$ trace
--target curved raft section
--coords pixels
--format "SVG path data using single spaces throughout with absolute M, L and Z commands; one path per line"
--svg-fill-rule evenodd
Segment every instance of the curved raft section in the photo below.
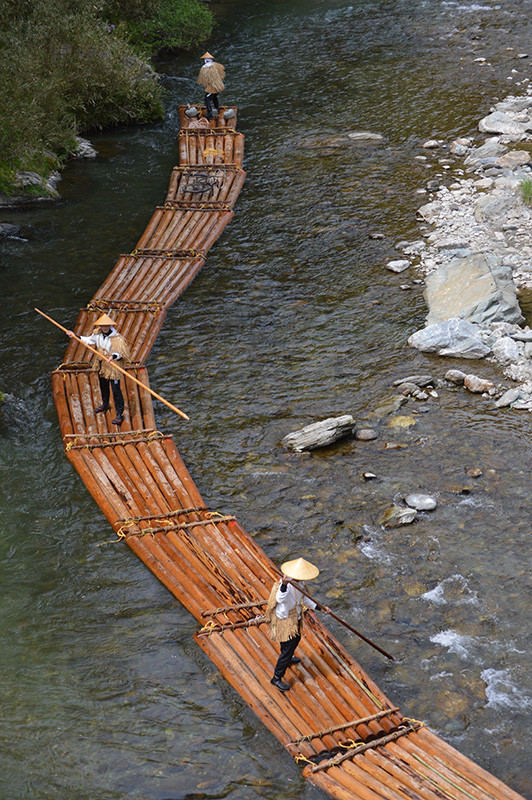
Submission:
M 277 572 L 272 563 L 234 517 L 208 510 L 171 437 L 157 430 L 150 394 L 130 381 L 127 387 L 126 418 L 120 430 L 110 424 L 111 415 L 93 413 L 100 401 L 98 383 L 88 351 L 72 339 L 61 366 L 52 373 L 53 392 L 66 454 L 118 536 L 128 545 L 200 623 L 194 639 L 241 696 L 302 767 L 305 778 L 335 798 L 369 800 L 519 800 L 520 796 L 441 740 L 420 723 L 405 718 L 318 619 L 310 613 L 291 692 L 283 694 L 269 683 L 277 653 L 265 625 L 256 619 L 264 607 Z M 103 311 L 112 314 L 132 347 L 131 373 L 145 383 L 149 380 L 143 364 L 161 328 L 166 312 L 202 267 L 207 253 L 233 215 L 233 206 L 243 185 L 243 135 L 236 131 L 236 114 L 227 122 L 222 116 L 208 128 L 193 127 L 180 107 L 179 164 L 173 169 L 165 204 L 157 208 L 133 252 L 120 256 L 112 272 L 76 321 L 75 333 L 85 333 Z

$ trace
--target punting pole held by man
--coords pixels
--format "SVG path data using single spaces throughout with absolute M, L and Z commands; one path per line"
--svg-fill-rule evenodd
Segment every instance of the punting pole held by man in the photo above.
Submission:
M 394 656 L 390 654 L 363 634 L 350 625 L 337 615 L 329 610 L 328 613 L 334 619 L 356 635 L 390 660 L 395 661 Z M 323 604 L 317 600 L 311 595 L 294 579 L 290 579 L 283 575 L 283 579 L 287 579 L 286 582 L 291 584 L 303 595 L 314 602 L 321 607 Z
M 161 402 L 184 419 L 189 420 L 188 416 L 178 408 L 133 376 L 129 374 L 126 370 L 117 365 L 115 360 L 105 357 L 94 348 L 82 341 L 79 337 L 74 334 L 70 335 L 67 329 L 52 318 L 37 308 L 34 308 L 35 311 L 74 339 L 96 355 L 109 363 L 126 377 L 144 389 Z

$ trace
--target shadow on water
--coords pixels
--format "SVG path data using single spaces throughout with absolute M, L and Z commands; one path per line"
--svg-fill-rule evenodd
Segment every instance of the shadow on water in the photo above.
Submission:
M 531 39 L 527 2 L 358 2 L 289 1 L 215 4 L 220 21 L 211 49 L 226 64 L 229 78 L 224 102 L 237 102 L 246 139 L 246 182 L 235 217 L 193 285 L 170 313 L 148 364 L 152 384 L 192 416 L 187 426 L 158 408 L 158 426 L 174 433 L 186 462 L 210 506 L 235 514 L 276 562 L 303 553 L 323 568 L 316 591 L 356 626 L 399 656 L 391 666 L 343 630 L 334 631 L 404 712 L 423 719 L 460 749 L 530 798 L 528 727 L 532 701 L 530 658 L 530 434 L 528 414 L 494 410 L 490 401 L 442 384 L 435 399 L 409 403 L 390 417 L 375 412 L 392 393 L 394 379 L 425 371 L 439 379 L 452 366 L 502 381 L 493 364 L 435 359 L 406 347 L 407 336 L 425 322 L 421 287 L 383 269 L 398 239 L 419 237 L 415 214 L 421 189 L 438 165 L 413 159 L 422 140 L 475 133 L 476 121 L 511 84 L 506 78 Z M 112 267 L 118 254 L 132 248 L 164 193 L 175 158 L 178 102 L 202 99 L 196 83 L 198 52 L 161 63 L 168 98 L 168 118 L 160 125 L 101 134 L 93 140 L 101 155 L 95 163 L 73 163 L 63 176 L 61 204 L 6 214 L 21 227 L 18 239 L 4 239 L 0 278 L 8 312 L 0 320 L 0 340 L 4 361 L 0 389 L 8 395 L 0 414 L 1 499 L 4 525 L 0 548 L 2 579 L 3 774 L 2 798 L 205 798 L 317 800 L 322 794 L 302 782 L 299 771 L 191 641 L 195 622 L 126 548 L 113 543 L 107 523 L 64 458 L 48 378 L 66 347 L 62 334 L 34 317 L 35 304 L 70 325 Z M 348 412 L 380 434 L 376 442 L 347 441 L 308 456 L 289 453 L 279 445 L 283 435 L 312 420 Z M 405 528 L 385 530 L 377 523 L 381 511 L 413 490 L 435 494 L 439 507 Z M 337 136 L 363 128 L 383 135 L 381 143 L 348 144 Z M 361 478 L 368 469 L 378 476 L 370 483 Z M 491 66 L 473 61 L 480 54 Z

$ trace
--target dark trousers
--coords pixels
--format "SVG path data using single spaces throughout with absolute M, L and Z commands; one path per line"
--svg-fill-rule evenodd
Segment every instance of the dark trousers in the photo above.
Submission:
M 296 636 L 286 641 L 280 643 L 281 652 L 274 670 L 274 676 L 280 679 L 284 676 L 285 672 L 289 665 L 297 647 L 302 637 L 298 634 Z
M 110 393 L 110 387 L 112 390 L 116 414 L 119 416 L 123 415 L 124 409 L 124 398 L 121 389 L 119 379 L 106 379 L 99 375 L 99 381 L 103 405 L 109 405 Z
M 205 93 L 205 103 L 207 110 L 206 116 L 208 120 L 212 118 L 212 113 L 213 105 L 216 110 L 220 109 L 219 108 L 218 99 L 218 95 L 214 93 Z

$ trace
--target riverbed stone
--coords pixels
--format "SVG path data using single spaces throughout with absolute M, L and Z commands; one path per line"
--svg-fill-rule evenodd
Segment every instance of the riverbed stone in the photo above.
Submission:
M 476 148 L 472 149 L 464 161 L 464 165 L 468 165 L 475 167 L 487 162 L 487 160 L 492 159 L 493 161 L 497 158 L 508 152 L 508 147 L 500 142 L 499 137 L 491 137 L 482 145 Z
M 392 528 L 411 523 L 417 518 L 417 511 L 413 508 L 406 508 L 395 505 L 387 509 L 386 509 L 379 519 L 379 524 L 386 528 Z
M 491 389 L 494 388 L 494 384 L 490 381 L 486 379 L 483 379 L 473 374 L 467 374 L 464 380 L 464 385 L 470 392 L 475 393 L 483 393 L 487 392 Z
M 391 261 L 386 264 L 386 269 L 395 273 L 400 273 L 408 269 L 411 265 L 411 260 L 401 259 L 399 260 L 395 260 Z
M 514 121 L 511 116 L 501 111 L 495 111 L 481 119 L 478 125 L 479 131 L 486 133 L 493 133 L 502 134 L 514 138 L 519 138 L 526 133 L 526 126 L 521 123 Z
M 8 223 L 0 223 L 0 236 L 6 236 L 4 237 L 15 236 L 19 232 L 20 226 L 14 224 Z
M 329 445 L 341 438 L 353 433 L 355 425 L 355 419 L 350 415 L 343 415 L 335 418 L 328 418 L 306 426 L 300 430 L 290 433 L 283 438 L 282 443 L 285 447 L 300 452 L 304 450 L 310 450 Z
M 426 286 L 424 294 L 429 310 L 427 321 L 428 325 L 454 318 L 466 320 L 473 323 L 482 324 L 505 321 L 519 324 L 524 321 L 518 301 L 511 268 L 502 264 L 500 258 L 488 253 L 474 255 L 465 259 L 454 259 L 448 264 L 444 264 L 426 277 Z
M 525 165 L 530 163 L 532 159 L 529 152 L 525 150 L 513 150 L 508 153 L 498 158 L 497 163 L 504 167 L 511 169 L 520 166 Z
M 73 153 L 73 157 L 79 159 L 92 159 L 96 158 L 98 154 L 96 150 L 90 141 L 81 137 L 77 136 L 76 139 L 76 147 Z
M 380 141 L 384 139 L 383 135 L 374 132 L 366 131 L 355 131 L 348 134 L 348 138 L 354 141 L 365 141 L 363 140 L 372 141 Z
M 405 496 L 405 501 L 408 506 L 419 511 L 424 510 L 432 510 L 436 508 L 437 502 L 433 496 L 427 494 L 413 493 Z
M 454 369 L 450 369 L 445 374 L 445 379 L 452 383 L 456 385 L 463 385 L 466 375 L 467 374 L 460 370 Z
M 389 415 L 397 411 L 408 401 L 406 397 L 400 394 L 398 395 L 394 395 L 385 399 L 382 403 L 373 410 L 373 416 L 379 419 Z
M 393 386 L 399 386 L 410 383 L 414 384 L 419 387 L 434 386 L 435 382 L 432 376 L 428 374 L 415 374 L 402 378 L 398 380 L 394 381 Z
M 503 365 L 507 365 L 517 362 L 521 356 L 523 348 L 523 344 L 520 344 L 512 338 L 508 336 L 503 336 L 495 341 L 492 345 L 492 352 L 497 361 Z
M 453 318 L 440 323 L 435 323 L 417 331 L 408 338 L 409 345 L 423 352 L 437 353 L 439 355 L 449 357 L 458 357 L 474 359 L 485 357 L 491 350 L 482 340 L 479 326 L 462 319 Z
M 507 390 L 495 403 L 496 408 L 502 408 L 511 406 L 519 397 L 520 393 L 520 388 L 514 388 Z
M 372 429 L 364 428 L 366 429 L 356 429 L 354 435 L 356 440 L 363 441 L 369 441 L 377 439 L 378 435 L 376 431 Z

